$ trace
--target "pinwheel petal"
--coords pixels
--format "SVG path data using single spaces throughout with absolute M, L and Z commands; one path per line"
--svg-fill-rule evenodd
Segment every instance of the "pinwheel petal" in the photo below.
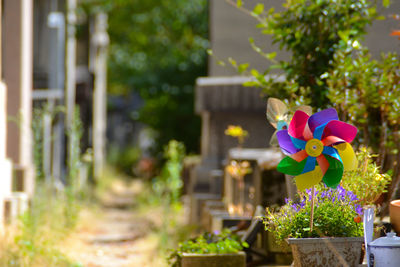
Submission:
M 325 123 L 316 127 L 313 133 L 313 137 L 319 140 L 323 139 L 322 138 L 323 133 L 325 128 L 327 124 L 328 123 Z
M 309 118 L 309 115 L 306 113 L 300 110 L 297 110 L 294 114 L 292 119 L 289 125 L 289 135 L 292 137 L 300 139 L 303 139 L 303 135 L 304 129 L 306 125 Z
M 312 113 L 312 107 L 307 105 L 301 105 L 297 106 L 293 109 L 297 110 L 295 111 L 300 110 L 308 114 L 309 115 L 313 114 Z
M 336 144 L 345 142 L 347 142 L 342 139 L 338 137 L 334 136 L 327 136 L 326 138 L 322 139 L 322 144 L 323 142 L 324 146 L 329 146 L 333 144 Z
M 281 160 L 277 167 L 277 170 L 282 173 L 295 176 L 301 174 L 303 170 L 306 163 L 306 160 L 302 161 L 303 162 L 298 162 L 288 156 L 287 156 Z
M 354 151 L 352 147 L 349 143 L 341 143 L 335 146 L 334 146 L 337 150 L 342 160 L 344 168 L 345 171 L 349 171 L 354 170 L 357 168 L 358 164 L 358 162 Z
M 269 141 L 270 146 L 275 147 L 279 146 L 279 143 L 277 137 L 277 132 L 279 131 L 275 131 L 272 135 L 270 139 L 270 143 Z
M 315 169 L 316 165 L 316 158 L 314 157 L 309 156 L 308 158 L 307 156 L 306 163 L 302 172 L 303 174 L 309 172 L 313 171 Z
M 277 132 L 276 136 L 278 140 L 279 145 L 281 149 L 284 154 L 291 154 L 295 153 L 299 151 L 299 149 L 297 149 L 292 141 L 291 137 L 288 134 L 288 130 L 281 130 Z
M 306 159 L 308 156 L 307 152 L 304 150 L 302 150 L 298 152 L 290 155 L 290 157 L 298 162 L 300 162 Z
M 329 163 L 329 167 L 322 179 L 323 181 L 328 187 L 335 188 L 338 186 L 342 178 L 343 174 L 343 170 L 344 170 L 342 162 L 341 162 L 336 159 L 329 156 L 324 157 L 326 158 L 326 159 Z
M 335 136 L 342 139 L 348 143 L 352 142 L 355 137 L 357 133 L 357 128 L 354 126 L 350 124 L 341 121 L 335 120 L 333 120 L 328 123 L 324 129 L 322 137 L 323 139 L 329 136 Z
M 291 136 L 291 140 L 294 146 L 299 149 L 305 149 L 306 143 L 306 141 L 292 137 Z
M 315 128 L 332 120 L 338 120 L 338 118 L 337 111 L 333 108 L 329 108 L 331 109 L 326 109 L 316 113 L 309 117 L 308 124 L 312 132 L 314 132 Z
M 274 128 L 277 128 L 277 124 L 279 120 L 283 120 L 282 119 L 288 111 L 288 110 L 285 103 L 284 103 L 280 100 L 276 98 L 268 98 L 266 114 L 268 120 Z
M 320 167 L 323 175 L 325 175 L 325 174 L 329 167 L 329 163 L 325 157 L 324 155 L 321 155 L 317 157 L 318 166 Z
M 321 170 L 319 166 L 316 166 L 314 170 L 313 171 L 302 174 L 295 177 L 295 182 L 298 190 L 301 191 L 302 191 L 311 187 L 319 183 L 322 179 L 323 175 Z
M 336 159 L 337 160 L 341 162 L 342 162 L 341 158 L 337 150 L 333 147 L 328 146 L 324 146 L 323 152 L 322 153 Z

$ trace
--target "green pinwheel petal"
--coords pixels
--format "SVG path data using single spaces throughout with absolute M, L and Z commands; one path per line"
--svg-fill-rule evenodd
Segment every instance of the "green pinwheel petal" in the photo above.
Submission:
M 296 176 L 301 174 L 304 169 L 304 167 L 306 163 L 306 159 L 300 162 L 298 162 L 290 157 L 288 156 L 287 156 L 281 160 L 277 167 L 277 170 L 285 174 Z
M 328 169 L 323 177 L 323 181 L 328 187 L 335 188 L 338 186 L 342 178 L 343 174 L 344 166 L 343 168 L 343 163 L 338 160 L 334 158 L 329 156 L 325 156 L 325 157 L 329 163 L 329 167 Z

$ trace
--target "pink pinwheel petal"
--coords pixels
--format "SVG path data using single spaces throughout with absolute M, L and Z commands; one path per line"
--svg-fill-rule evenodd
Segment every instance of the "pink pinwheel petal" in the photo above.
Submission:
M 307 141 L 314 138 L 313 135 L 313 134 L 310 129 L 308 124 L 305 125 L 307 126 L 305 126 L 303 135 L 305 140 Z
M 289 135 L 288 134 L 288 130 L 281 130 L 277 132 L 276 136 L 278 140 L 279 145 L 283 153 L 288 155 L 291 154 L 295 153 L 299 151 L 294 145 Z
M 336 120 L 331 120 L 325 127 L 322 138 L 323 139 L 329 136 L 334 136 L 344 140 L 345 141 L 349 143 L 352 142 L 355 137 L 357 133 L 357 128 L 354 126 L 344 122 Z
M 306 151 L 304 150 L 302 150 L 298 152 L 291 155 L 290 156 L 290 157 L 298 162 L 300 162 L 307 158 L 308 155 Z
M 320 167 L 323 175 L 325 175 L 325 174 L 329 167 L 329 163 L 327 159 L 326 159 L 324 155 L 321 155 L 317 157 L 317 160 L 318 164 Z
M 337 111 L 333 108 L 329 108 L 316 113 L 309 117 L 308 124 L 309 126 L 311 131 L 314 132 L 315 128 L 332 120 L 338 120 L 338 118 Z
M 346 141 L 336 136 L 328 136 L 322 140 L 322 142 L 324 145 L 325 146 L 329 146 L 333 144 L 336 144 L 346 142 Z
M 309 115 L 303 111 L 297 110 L 294 114 L 289 126 L 289 130 L 288 131 L 289 135 L 295 138 L 301 139 L 305 139 L 303 137 L 304 129 L 306 125 L 309 118 Z

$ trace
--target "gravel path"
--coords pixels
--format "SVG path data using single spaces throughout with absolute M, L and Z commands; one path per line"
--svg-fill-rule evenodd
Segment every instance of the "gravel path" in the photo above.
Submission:
M 82 211 L 77 229 L 64 243 L 61 249 L 65 253 L 72 259 L 88 267 L 121 267 L 125 266 L 138 267 L 153 267 L 166 266 L 166 261 L 157 254 L 158 238 L 153 232 L 156 222 L 153 221 L 152 211 L 150 210 L 143 213 L 136 210 L 134 205 L 135 195 L 143 189 L 141 182 L 136 180 L 128 184 L 120 181 L 113 183 L 110 192 L 107 192 L 102 200 L 102 205 L 97 208 L 86 209 Z

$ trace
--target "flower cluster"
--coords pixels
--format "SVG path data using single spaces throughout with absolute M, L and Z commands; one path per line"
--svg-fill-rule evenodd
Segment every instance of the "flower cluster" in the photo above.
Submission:
M 363 215 L 363 210 L 361 205 L 357 204 L 359 200 L 357 196 L 353 192 L 345 190 L 342 186 L 339 185 L 336 190 L 331 188 L 329 188 L 323 185 L 323 190 L 319 191 L 317 189 L 314 193 L 315 205 L 317 207 L 322 203 L 329 201 L 333 204 L 336 204 L 340 206 L 345 205 L 349 206 L 359 215 Z M 291 206 L 295 212 L 298 212 L 306 206 L 306 201 L 310 202 L 312 198 L 312 189 L 307 189 L 304 194 L 300 203 L 292 203 Z M 292 201 L 285 197 L 285 203 L 287 204 Z
M 226 169 L 227 173 L 234 178 L 239 180 L 243 179 L 246 174 L 250 174 L 252 172 L 252 168 L 250 167 L 250 163 L 247 161 L 242 161 L 240 162 L 235 160 L 231 160 L 229 165 L 227 165 L 225 169 Z
M 227 129 L 225 131 L 225 135 L 227 135 L 238 139 L 239 146 L 243 144 L 245 139 L 248 135 L 248 132 L 241 127 L 242 126 L 229 125 Z
M 353 193 L 340 186 L 336 189 L 332 189 L 325 186 L 321 186 L 320 190 L 316 190 L 314 197 L 315 204 L 313 229 L 310 232 L 310 219 L 311 209 L 312 191 L 308 190 L 300 196 L 300 202 L 296 203 L 289 199 L 286 199 L 286 203 L 277 213 L 267 208 L 267 214 L 263 221 L 267 230 L 272 232 L 278 242 L 282 242 L 287 238 L 329 237 L 355 237 L 363 235 L 363 226 L 360 220 L 363 211 L 361 206 L 358 203 L 358 197 Z

